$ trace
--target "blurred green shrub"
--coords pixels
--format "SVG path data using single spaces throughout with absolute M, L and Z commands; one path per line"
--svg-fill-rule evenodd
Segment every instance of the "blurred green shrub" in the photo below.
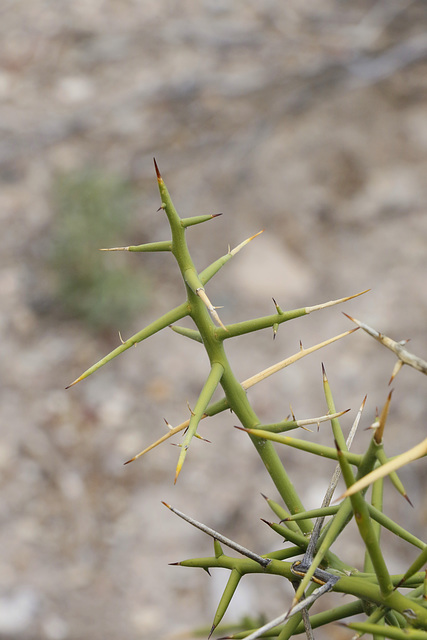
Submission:
M 54 271 L 56 291 L 55 297 L 60 309 L 67 317 L 79 319 L 87 324 L 90 329 L 108 331 L 123 328 L 133 315 L 147 303 L 149 292 L 148 278 L 141 268 L 135 270 L 135 261 L 129 261 L 129 254 L 104 254 L 97 249 L 117 244 L 117 238 L 125 238 L 129 232 L 132 214 L 136 204 L 136 194 L 132 186 L 116 177 L 92 170 L 78 172 L 58 177 L 53 190 L 55 215 L 49 262 Z

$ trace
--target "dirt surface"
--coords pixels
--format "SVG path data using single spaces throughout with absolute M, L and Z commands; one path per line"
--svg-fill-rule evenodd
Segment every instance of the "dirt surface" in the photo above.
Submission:
M 411 337 L 410 350 L 426 358 L 427 146 L 427 5 L 420 0 L 281 2 L 90 0 L 76 2 L 5 0 L 0 11 L 0 168 L 1 420 L 4 432 L 0 447 L 2 496 L 0 542 L 0 637 L 57 640 L 186 637 L 186 630 L 212 621 L 225 577 L 167 565 L 183 558 L 211 554 L 211 541 L 162 507 L 163 499 L 262 554 L 282 543 L 259 519 L 272 516 L 260 493 L 278 497 L 251 444 L 233 427 L 233 416 L 215 418 L 200 431 L 213 443 L 195 442 L 177 486 L 172 485 L 178 450 L 167 443 L 131 466 L 121 464 L 164 433 L 163 416 L 173 425 L 186 419 L 207 373 L 207 361 L 198 346 L 169 331 L 126 353 L 86 381 L 65 392 L 64 386 L 118 344 L 118 338 L 94 333 L 57 313 L 46 262 L 55 210 L 52 191 L 56 175 L 92 167 L 131 182 L 140 195 L 132 237 L 117 237 L 117 246 L 169 238 L 161 211 L 152 162 L 154 154 L 181 216 L 221 212 L 225 215 L 188 232 L 195 261 L 200 268 L 260 229 L 266 230 L 212 281 L 209 293 L 226 323 L 273 312 L 272 295 L 284 309 L 315 304 L 370 288 L 371 292 L 342 308 L 397 340 Z M 287 416 L 290 402 L 298 418 L 325 412 L 319 363 L 324 360 L 338 407 L 354 409 L 342 424 L 348 429 L 365 394 L 369 393 L 362 427 L 368 427 L 387 396 L 394 356 L 360 332 L 283 372 L 249 394 L 261 419 L 267 423 Z M 306 347 L 351 327 L 337 307 L 282 326 L 274 343 L 270 331 L 227 345 L 231 360 L 241 380 L 299 350 L 300 338 Z M 424 376 L 405 367 L 396 380 L 387 434 L 387 451 L 391 455 L 424 439 L 427 402 Z M 150 305 L 118 331 L 128 337 L 181 300 L 183 291 L 170 256 L 129 254 L 126 258 L 151 279 Z M 290 593 L 279 580 L 244 580 L 226 621 L 234 621 L 245 613 L 278 615 L 286 609 Z M 401 473 L 416 509 L 387 491 L 395 515 L 421 536 L 426 523 L 425 471 L 421 461 Z M 280 452 L 308 507 L 319 506 L 334 464 L 306 469 L 297 454 Z M 385 535 L 390 570 L 399 572 L 412 557 L 411 551 Z M 362 556 L 356 534 L 343 552 L 351 562 Z M 370 435 L 360 431 L 353 448 L 362 451 Z M 338 627 L 326 637 L 345 638 L 349 635 Z M 328 427 L 323 427 L 318 440 L 330 443 Z

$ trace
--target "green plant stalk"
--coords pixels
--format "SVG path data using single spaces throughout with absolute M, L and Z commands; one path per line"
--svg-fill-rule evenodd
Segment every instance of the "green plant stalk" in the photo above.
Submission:
M 340 505 L 335 505 L 331 506 L 316 508 L 303 513 L 290 516 L 286 518 L 286 523 L 288 524 L 291 522 L 309 517 L 310 518 L 315 519 L 319 517 L 324 517 L 334 515 L 338 512 Z
M 350 334 L 352 332 L 345 332 L 311 347 L 306 349 L 302 348 L 296 354 L 277 363 L 243 381 L 240 385 L 246 390 L 284 368 L 319 349 L 332 343 Z M 189 421 L 185 421 L 180 425 L 172 429 L 166 434 L 150 445 L 138 454 L 125 463 L 125 465 L 135 460 L 176 434 L 188 427 Z M 205 417 L 211 416 L 230 408 L 226 398 L 224 398 L 206 408 Z M 326 415 L 318 419 L 308 420 L 297 420 L 294 424 L 294 428 L 311 423 L 322 422 Z M 334 415 L 339 416 L 347 411 L 344 411 Z M 329 420 L 332 416 L 330 415 L 326 418 Z
M 281 550 L 261 555 L 262 558 L 271 559 L 271 562 L 263 566 L 255 560 L 247 558 L 232 557 L 225 555 L 218 542 L 218 548 L 214 557 L 193 558 L 173 563 L 171 565 L 205 569 L 209 568 L 222 568 L 231 569 L 236 568 L 241 574 L 270 573 L 295 581 L 295 575 L 290 571 L 291 563 L 283 562 L 281 556 Z M 393 608 L 382 595 L 378 587 L 375 574 L 364 574 L 359 571 L 352 574 L 341 575 L 339 582 L 334 585 L 334 591 L 345 593 L 347 589 L 349 594 L 378 605 Z M 396 591 L 397 597 L 393 603 L 397 611 L 406 609 L 414 604 L 424 612 L 422 616 L 423 621 L 427 620 L 427 609 L 416 602 L 411 602 L 412 594 L 405 596 Z M 418 594 L 415 589 L 422 589 L 425 572 L 419 572 L 405 582 L 405 587 L 411 587 L 415 585 L 414 593 L 421 595 L 421 590 Z M 392 583 L 398 586 L 402 581 L 402 574 L 391 576 Z M 368 585 L 365 590 L 364 585 Z
M 309 422 L 308 420 L 304 421 L 296 420 L 285 420 L 275 423 L 263 424 L 259 427 L 263 432 L 267 431 L 273 433 L 282 433 L 288 431 L 293 430 L 301 426 L 301 422 L 305 422 L 307 424 L 317 424 L 316 419 L 314 419 Z
M 333 435 L 334 438 L 337 443 L 341 453 L 343 455 L 348 452 L 348 450 L 345 438 L 341 428 L 339 420 L 336 418 L 331 420 L 331 423 Z M 331 390 L 324 366 L 322 363 L 323 383 L 324 393 L 327 404 L 328 410 L 331 414 L 336 414 L 335 404 L 332 395 Z M 361 461 L 361 457 L 359 457 L 359 465 Z
M 336 584 L 333 589 L 334 591 L 353 595 L 357 597 L 371 602 L 379 606 L 383 605 L 384 607 L 389 608 L 402 615 L 412 626 L 427 628 L 427 610 L 418 603 L 412 601 L 408 597 L 404 596 L 397 591 L 393 591 L 386 596 L 381 591 L 377 584 L 365 579 L 354 576 L 343 576 Z
M 183 441 L 176 471 L 175 482 L 183 465 L 188 449 L 190 443 L 197 430 L 199 424 L 211 399 L 213 394 L 217 387 L 220 381 L 224 371 L 222 364 L 218 362 L 214 362 L 202 391 L 198 399 L 190 420 L 187 432 Z
M 367 292 L 367 290 L 356 294 L 310 307 L 305 307 L 258 318 L 229 325 L 224 329 L 219 329 L 217 334 L 219 339 L 225 339 L 246 334 L 252 332 L 273 327 L 289 320 L 301 317 L 309 314 L 313 312 L 357 297 Z
M 342 605 L 330 610 L 310 616 L 310 620 L 313 630 L 339 620 L 352 616 L 357 615 L 363 612 L 363 605 L 359 600 L 345 605 Z M 243 640 L 250 634 L 257 630 L 253 628 L 239 633 L 236 633 L 228 637 L 234 640 Z M 277 637 L 278 635 L 283 629 L 285 625 L 279 625 L 274 629 L 265 633 L 262 637 Z M 304 632 L 304 626 L 302 622 L 299 622 L 294 631 L 295 635 L 297 635 Z
M 86 378 L 114 358 L 133 346 L 158 332 L 173 323 L 181 319 L 189 313 L 188 302 L 185 302 L 165 314 L 151 323 L 146 327 L 132 336 L 88 369 L 69 385 L 65 388 L 67 389 Z
M 223 340 L 234 337 L 243 335 L 264 329 L 271 328 L 276 324 L 280 324 L 287 321 L 307 315 L 306 308 L 302 308 L 298 309 L 292 310 L 279 315 L 277 314 L 273 314 L 262 317 L 227 325 L 226 329 L 218 329 L 218 338 Z
M 405 628 L 407 627 L 406 620 L 400 614 L 396 614 L 396 613 L 390 610 L 389 609 L 386 613 L 385 618 L 386 623 L 390 625 L 391 626 L 398 628 Z
M 296 546 L 300 548 L 300 553 L 304 553 L 306 550 L 309 543 L 309 539 L 299 533 L 297 533 L 280 524 L 264 521 L 267 525 L 286 540 L 291 542 Z M 355 568 L 343 562 L 332 552 L 329 549 L 324 555 L 323 559 L 326 565 L 331 568 L 342 573 L 355 571 Z
M 383 625 L 371 624 L 363 622 L 358 623 L 348 623 L 346 626 L 351 629 L 363 633 L 369 633 L 394 640 L 427 640 L 427 632 L 420 630 L 407 628 L 403 629 L 392 627 L 388 625 Z
M 290 547 L 274 551 L 264 555 L 265 557 L 278 560 L 283 560 L 301 555 L 301 551 L 300 547 Z
M 325 554 L 337 538 L 353 517 L 353 512 L 351 502 L 346 498 L 340 505 L 336 514 L 324 528 L 317 544 L 317 551 L 310 568 L 302 580 L 298 589 L 295 595 L 294 602 L 298 601 L 312 578 L 316 569 L 320 566 Z M 358 469 L 357 478 L 361 477 L 370 471 L 376 462 L 376 453 L 378 446 L 373 437 L 369 446 L 363 457 Z M 335 413 L 335 405 L 327 379 L 324 373 L 324 389 L 329 413 Z M 339 435 L 341 428 L 335 424 L 335 431 Z
M 210 214 L 208 215 L 204 215 L 184 218 L 180 220 L 182 228 L 187 228 L 187 227 L 207 222 L 223 214 Z
M 170 241 L 160 241 L 158 242 L 145 243 L 140 245 L 135 245 L 124 247 L 117 247 L 102 249 L 99 250 L 103 251 L 117 251 L 140 252 L 155 252 L 172 251 L 172 245 Z
M 403 577 L 400 584 L 407 581 L 407 580 L 421 569 L 427 562 L 427 546 L 425 546 L 422 552 L 417 558 L 411 565 L 406 572 Z
M 269 498 L 265 496 L 263 496 L 266 500 L 269 506 L 272 510 L 275 515 L 281 520 L 287 520 L 290 516 L 289 512 L 284 509 L 281 505 Z M 286 526 L 294 532 L 300 535 L 300 530 L 296 523 L 292 522 L 286 522 Z
M 384 606 L 378 606 L 378 607 L 373 609 L 373 610 L 368 617 L 366 621 L 367 622 L 371 624 L 377 624 L 383 621 L 385 617 L 387 610 Z
M 351 520 L 353 516 L 351 502 L 344 500 L 339 506 L 337 514 L 324 528 L 318 542 L 319 554 L 321 549 L 328 548 L 327 544 L 332 545 L 334 541 Z M 376 463 L 377 459 L 376 454 L 379 445 L 376 442 L 374 438 L 372 438 L 359 466 L 356 478 L 358 479 L 369 473 Z M 334 534 L 328 533 L 331 528 Z M 331 406 L 334 406 L 333 401 Z M 325 544 L 325 538 L 327 542 Z
M 427 628 L 427 608 L 396 591 L 392 592 L 385 597 L 377 583 L 364 577 L 343 575 L 333 587 L 333 591 L 351 595 L 362 601 L 370 602 L 379 607 L 389 608 L 400 614 L 413 626 Z M 172 564 L 181 566 L 202 568 L 206 569 L 219 567 L 231 570 L 235 569 L 242 575 L 256 573 L 262 573 L 278 575 L 292 581 L 296 578 L 291 571 L 291 563 L 278 560 L 273 558 L 267 566 L 263 568 L 257 561 L 246 558 L 229 557 L 223 554 L 217 557 L 198 558 L 186 560 Z M 399 582 L 400 576 L 393 577 L 393 582 Z
M 400 494 L 407 499 L 407 494 L 405 489 L 396 471 L 392 471 L 389 475 L 389 477 L 395 487 Z M 382 446 L 378 448 L 377 454 L 377 458 L 379 462 L 383 465 L 389 462 L 389 458 L 386 455 L 384 450 Z
M 302 612 L 300 612 L 292 617 L 284 623 L 283 628 L 278 635 L 277 640 L 288 640 L 291 636 L 295 634 L 297 629 L 301 625 L 303 625 L 305 631 L 304 621 L 302 619 Z M 315 589 L 316 585 L 312 584 L 308 587 L 306 595 L 310 595 Z M 310 608 L 308 606 L 307 610 Z
M 361 493 L 356 493 L 350 497 L 356 523 L 369 555 L 378 580 L 379 585 L 382 593 L 386 596 L 393 591 L 393 587 L 387 567 L 383 557 L 377 537 L 370 518 L 368 509 L 364 499 Z M 344 479 L 347 487 L 351 486 L 355 480 L 350 466 L 344 456 L 342 456 L 337 442 L 337 447 L 339 454 L 339 461 Z
M 421 598 L 425 600 L 425 596 L 424 592 L 425 588 L 425 571 L 423 577 L 424 578 L 423 582 L 417 587 L 412 590 L 411 593 L 407 594 L 408 599 L 415 599 L 415 601 L 421 601 Z M 407 586 L 406 582 L 404 586 Z
M 192 329 L 175 325 L 170 325 L 170 328 L 175 332 L 188 338 L 203 344 L 203 340 L 199 331 Z
M 299 533 L 292 530 L 285 526 L 272 522 L 263 519 L 261 520 L 274 531 L 280 535 L 285 541 L 290 542 L 297 547 L 299 547 L 299 553 L 304 553 L 308 545 L 309 540 L 300 532 Z
M 247 400 L 245 392 L 232 373 L 223 348 L 222 341 L 217 338 L 216 334 L 217 330 L 207 312 L 206 308 L 197 292 L 202 286 L 188 250 L 185 239 L 185 229 L 180 225 L 180 220 L 164 183 L 156 167 L 160 193 L 163 207 L 169 220 L 172 234 L 172 251 L 176 259 L 188 289 L 188 301 L 190 305 L 190 314 L 204 340 L 204 344 L 211 363 L 219 363 L 223 369 L 221 383 L 230 407 L 236 414 L 244 426 L 254 426 L 260 422 Z M 284 499 L 289 501 L 291 512 L 303 510 L 302 505 L 272 445 L 263 446 L 258 441 L 255 445 L 264 463 L 279 491 Z M 181 469 L 177 467 L 178 474 Z
M 218 539 L 214 538 L 214 549 L 215 557 L 218 558 L 223 555 L 224 555 L 224 553 L 220 543 Z
M 359 613 L 363 612 L 363 605 L 361 601 L 355 601 L 350 603 L 333 608 L 327 611 L 310 616 L 310 621 L 313 629 L 318 628 L 336 621 L 359 614 Z M 304 630 L 301 622 L 295 629 L 295 634 L 302 633 Z
M 396 523 L 382 512 L 377 509 L 372 505 L 367 504 L 370 516 L 375 521 L 382 526 L 386 528 L 397 536 L 418 548 L 425 550 L 427 547 L 425 543 Z
M 203 286 L 192 261 L 185 239 L 185 229 L 181 226 L 179 218 L 163 180 L 156 165 L 159 189 L 163 208 L 168 218 L 172 235 L 172 252 L 177 261 L 187 287 L 188 302 L 190 309 L 189 313 L 203 338 L 205 347 L 211 364 L 218 363 L 223 367 L 221 383 L 230 407 L 245 427 L 251 428 L 261 423 L 248 401 L 244 390 L 233 374 L 225 354 L 220 333 L 227 334 L 227 330 L 216 327 L 208 313 L 205 305 L 200 297 L 200 290 Z M 293 513 L 303 511 L 304 508 L 278 456 L 271 443 L 251 438 L 265 466 L 289 510 Z M 304 520 L 300 527 L 303 531 L 307 532 L 311 530 L 313 524 Z M 178 464 L 176 478 L 181 469 Z
M 424 549 L 426 548 L 426 544 L 421 540 L 406 530 L 373 506 L 368 504 L 368 507 L 371 518 L 384 527 L 402 539 L 417 547 L 417 548 Z M 298 514 L 291 516 L 282 516 L 288 525 L 292 522 L 308 517 L 313 519 L 326 516 L 334 515 L 338 512 L 340 505 L 331 506 L 310 510 L 304 513 Z
M 232 569 L 226 587 L 225 587 L 221 598 L 217 608 L 211 628 L 210 635 L 212 635 L 214 629 L 218 626 L 222 619 L 240 582 L 242 576 L 237 569 Z
M 272 431 L 266 431 L 263 429 L 263 425 L 261 425 L 255 429 L 241 429 L 256 437 L 274 441 L 297 449 L 316 454 L 318 456 L 338 461 L 338 455 L 336 449 L 308 441 L 286 436 L 279 435 Z M 363 456 L 359 454 L 356 454 L 346 451 L 342 453 L 350 463 L 359 466 L 361 463 Z
M 382 512 L 383 504 L 383 482 L 384 481 L 380 480 L 374 483 L 372 488 L 371 505 L 380 512 Z M 364 571 L 369 573 L 374 571 L 374 567 L 370 556 L 367 549 L 365 550 Z M 379 544 L 380 544 L 381 527 L 377 521 L 373 519 L 371 522 L 372 530 Z M 369 514 L 370 516 L 370 511 L 368 507 Z
M 304 511 L 304 507 L 272 443 L 254 436 L 250 437 L 275 485 L 288 509 L 292 514 Z M 227 361 L 221 381 L 222 386 L 228 401 L 230 407 L 239 419 L 243 426 L 247 428 L 252 428 L 258 426 L 260 422 L 248 400 L 245 391 L 235 377 Z M 303 533 L 307 533 L 311 531 L 313 526 L 311 521 L 303 521 L 298 525 Z

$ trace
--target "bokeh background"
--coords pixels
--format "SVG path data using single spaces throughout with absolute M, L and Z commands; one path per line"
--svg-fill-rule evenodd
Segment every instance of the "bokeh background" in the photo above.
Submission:
M 0 637 L 50 640 L 184 638 L 193 627 L 211 623 L 226 575 L 167 566 L 183 558 L 211 554 L 211 541 L 163 508 L 163 499 L 262 554 L 282 544 L 260 520 L 272 516 L 260 493 L 279 499 L 246 436 L 233 429 L 233 416 L 219 416 L 200 429 L 213 443 L 194 442 L 177 486 L 172 484 L 178 449 L 167 443 L 132 465 L 122 463 L 165 432 L 164 417 L 174 426 L 186 419 L 209 369 L 199 345 L 166 331 L 122 355 L 86 381 L 67 391 L 63 388 L 89 366 L 129 336 L 182 300 L 183 290 L 171 256 L 97 252 L 99 247 L 128 245 L 169 238 L 160 204 L 151 157 L 155 156 L 181 216 L 223 212 L 224 216 L 188 231 L 191 250 L 200 269 L 261 228 L 266 231 L 220 272 L 207 291 L 226 323 L 273 312 L 272 295 L 284 309 L 315 304 L 370 288 L 372 292 L 345 305 L 343 309 L 396 339 L 411 338 L 411 351 L 426 356 L 427 148 L 427 4 L 421 0 L 300 1 L 160 0 L 4 0 L 0 9 L 0 233 L 1 421 Z M 262 421 L 284 419 L 291 406 L 299 419 L 324 413 L 320 362 L 325 363 L 338 409 L 353 408 L 341 424 L 348 429 L 365 394 L 369 394 L 361 427 L 368 428 L 387 396 L 394 355 L 360 332 L 302 361 L 249 392 Z M 351 328 L 338 307 L 281 326 L 274 343 L 270 330 L 226 344 L 233 365 L 241 380 L 305 347 Z M 396 380 L 386 437 L 390 456 L 424 439 L 427 400 L 424 376 L 405 367 Z M 277 616 L 289 606 L 290 590 L 281 580 L 244 579 L 225 622 L 235 622 L 245 613 Z M 421 536 L 426 524 L 425 467 L 421 461 L 401 472 L 415 509 L 388 489 L 387 500 L 394 516 Z M 280 452 L 308 508 L 319 505 L 333 468 L 285 450 Z M 399 572 L 414 558 L 413 550 L 385 534 L 384 549 L 392 571 Z M 347 562 L 364 562 L 356 533 L 340 549 Z M 361 428 L 353 450 L 362 451 L 371 435 Z M 335 626 L 326 637 L 347 639 L 351 634 Z M 331 444 L 327 424 L 314 437 Z

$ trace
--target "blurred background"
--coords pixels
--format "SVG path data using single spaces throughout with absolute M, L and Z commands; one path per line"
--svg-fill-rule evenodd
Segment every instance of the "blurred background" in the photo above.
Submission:
M 125 339 L 183 300 L 184 291 L 170 254 L 99 253 L 98 248 L 169 239 L 168 227 L 160 205 L 152 159 L 154 155 L 181 216 L 223 212 L 223 216 L 187 231 L 190 247 L 200 269 L 261 228 L 266 230 L 209 283 L 208 293 L 226 323 L 273 312 L 272 295 L 284 310 L 309 305 L 371 289 L 359 299 L 281 326 L 273 343 L 271 330 L 226 343 L 231 362 L 241 380 L 293 353 L 352 327 L 342 309 L 397 340 L 411 338 L 410 350 L 426 358 L 427 144 L 427 4 L 421 0 L 300 1 L 160 0 L 4 0 L 0 9 L 0 233 L 1 421 L 0 638 L 45 640 L 184 638 L 192 628 L 205 624 L 209 630 L 226 575 L 167 566 L 171 562 L 212 553 L 211 541 L 162 507 L 162 499 L 261 554 L 280 547 L 281 541 L 259 519 L 274 519 L 260 493 L 279 499 L 253 448 L 229 414 L 214 418 L 199 429 L 213 444 L 194 441 L 177 486 L 172 485 L 178 450 L 167 443 L 130 466 L 122 463 L 165 433 L 164 417 L 175 426 L 188 417 L 187 401 L 193 407 L 209 368 L 201 347 L 168 330 L 131 350 L 70 391 L 63 388 L 119 343 L 118 330 Z M 324 361 L 338 409 L 353 408 L 341 423 L 347 431 L 366 392 L 368 399 L 354 451 L 363 451 L 371 435 L 365 431 L 386 399 L 395 356 L 360 331 L 255 387 L 249 395 L 261 420 L 269 422 L 286 418 L 290 403 L 298 419 L 325 413 L 320 362 Z M 386 436 L 386 451 L 392 455 L 424 439 L 427 404 L 424 376 L 406 366 L 396 379 Z M 292 592 L 280 579 L 244 579 L 224 622 L 236 622 L 246 613 L 274 617 L 286 610 Z M 426 524 L 425 467 L 420 461 L 401 471 L 414 510 L 387 485 L 388 511 L 421 536 Z M 315 469 L 303 454 L 279 450 L 293 481 L 302 491 L 307 508 L 319 506 L 334 466 L 326 461 Z M 392 572 L 399 572 L 415 557 L 413 549 L 384 534 L 384 550 Z M 347 562 L 364 562 L 356 533 L 340 551 Z M 328 424 L 310 438 L 332 444 Z M 343 628 L 334 627 L 326 638 L 350 638 Z

